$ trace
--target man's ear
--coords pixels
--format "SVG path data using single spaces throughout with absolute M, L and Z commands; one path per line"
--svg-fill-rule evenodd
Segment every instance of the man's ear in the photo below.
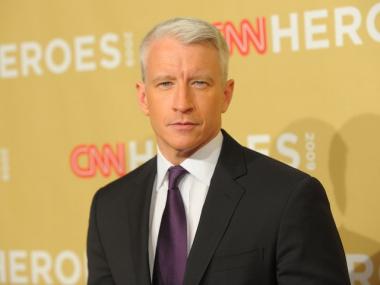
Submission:
M 234 81 L 235 80 L 231 79 L 227 81 L 225 85 L 223 94 L 224 98 L 223 97 L 222 113 L 225 113 L 228 109 L 229 106 L 232 99 L 234 88 Z
M 145 84 L 142 82 L 138 82 L 137 81 L 136 86 L 138 101 L 140 108 L 143 112 L 145 115 L 149 116 L 149 107 L 147 99 L 146 92 Z

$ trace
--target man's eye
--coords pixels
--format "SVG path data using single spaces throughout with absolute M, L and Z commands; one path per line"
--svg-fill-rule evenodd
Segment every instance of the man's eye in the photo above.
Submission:
M 197 80 L 193 82 L 192 85 L 197 88 L 206 88 L 208 85 L 209 84 L 205 81 L 199 80 Z
M 161 82 L 157 85 L 160 87 L 164 88 L 168 88 L 172 86 L 173 84 L 173 82 L 167 81 L 163 82 Z

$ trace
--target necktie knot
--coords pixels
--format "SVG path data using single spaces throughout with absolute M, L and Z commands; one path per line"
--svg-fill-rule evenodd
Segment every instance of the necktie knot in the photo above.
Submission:
M 169 186 L 169 190 L 174 190 L 178 188 L 178 184 L 180 180 L 187 171 L 179 165 L 177 165 L 169 168 L 168 173 L 169 171 Z

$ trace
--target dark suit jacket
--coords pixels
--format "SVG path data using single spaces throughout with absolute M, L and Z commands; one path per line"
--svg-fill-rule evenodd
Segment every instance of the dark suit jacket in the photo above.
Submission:
M 349 280 L 343 248 L 330 210 L 329 203 L 322 185 L 315 179 L 304 173 L 249 149 L 242 147 L 223 131 L 224 139 L 221 152 L 210 186 L 202 212 L 197 231 L 188 259 L 184 285 L 210 284 L 208 285 L 276 285 L 349 285 Z M 156 173 L 156 158 L 153 158 L 140 167 L 98 191 L 94 197 L 91 210 L 88 237 L 89 284 L 94 285 L 146 285 L 151 284 L 150 279 L 148 255 L 149 213 L 151 194 Z

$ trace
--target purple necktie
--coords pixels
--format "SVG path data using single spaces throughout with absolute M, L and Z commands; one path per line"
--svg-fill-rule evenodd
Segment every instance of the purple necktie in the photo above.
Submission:
M 178 188 L 178 184 L 180 180 L 187 171 L 178 165 L 169 168 L 169 184 L 166 205 L 163 214 L 160 227 L 157 243 L 153 275 L 153 285 L 182 285 L 186 266 L 187 254 L 187 229 L 186 216 L 184 206 L 180 192 Z

